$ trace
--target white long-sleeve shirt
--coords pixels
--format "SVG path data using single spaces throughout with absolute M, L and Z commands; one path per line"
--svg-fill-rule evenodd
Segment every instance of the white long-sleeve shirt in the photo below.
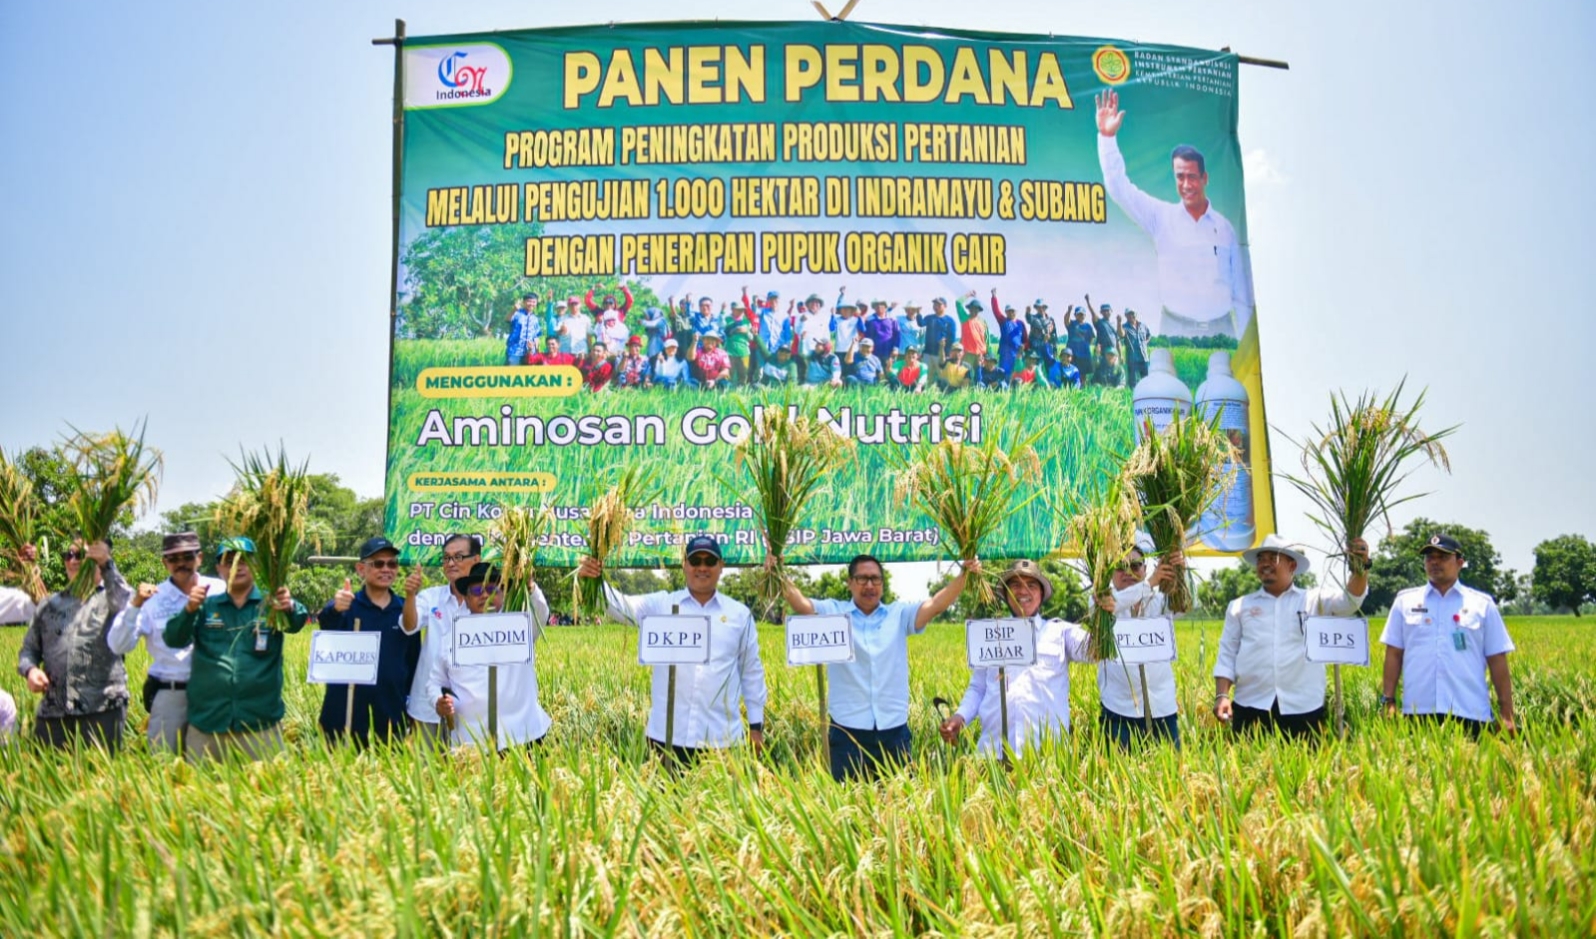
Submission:
M 1305 615 L 1344 616 L 1356 614 L 1367 592 L 1355 596 L 1342 588 L 1324 587 L 1305 590 L 1294 585 L 1277 598 L 1262 589 L 1236 599 L 1227 608 L 1213 676 L 1228 679 L 1234 683 L 1232 698 L 1234 704 L 1264 710 L 1271 709 L 1278 699 L 1280 712 L 1284 715 L 1308 713 L 1325 704 L 1326 666 L 1306 661 L 1306 636 L 1301 618 Z
M 186 606 L 188 595 L 168 579 L 158 586 L 154 595 L 141 606 L 135 607 L 130 604 L 116 614 L 105 640 L 110 650 L 123 656 L 133 651 L 142 637 L 152 660 L 147 674 L 158 681 L 185 682 L 190 678 L 192 646 L 173 649 L 164 642 L 163 632 L 167 621 Z M 225 591 L 225 584 L 217 578 L 200 575 L 197 579 L 209 588 L 211 595 Z
M 450 741 L 456 745 L 480 743 L 488 737 L 489 666 L 459 666 L 452 663 L 449 648 L 454 620 L 469 613 L 464 604 L 457 604 L 442 617 L 431 616 L 431 607 L 422 609 L 429 616 L 426 643 L 434 641 L 431 633 L 438 633 L 439 646 L 427 675 L 426 696 L 434 703 L 433 721 L 438 721 L 435 706 L 445 687 L 449 688 L 455 703 L 456 719 Z M 535 653 L 533 660 L 523 665 L 498 666 L 498 719 L 497 750 L 528 743 L 544 737 L 553 721 L 540 705 Z M 548 606 L 540 587 L 534 586 L 532 594 L 534 645 L 548 619 Z
M 747 606 L 717 592 L 706 604 L 701 604 L 686 590 L 656 592 L 641 596 L 628 596 L 606 587 L 610 616 L 640 626 L 644 616 L 670 615 L 675 604 L 680 615 L 705 615 L 710 623 L 710 655 L 706 665 L 677 665 L 673 740 L 665 740 L 669 666 L 653 667 L 651 707 L 645 735 L 657 742 L 687 748 L 724 748 L 737 744 L 746 736 L 739 702 L 746 706 L 749 723 L 762 723 L 767 694 L 755 622 Z
M 31 623 L 36 613 L 37 609 L 30 596 L 23 590 L 7 587 L 0 587 L 0 625 Z
M 1139 670 L 1116 659 L 1098 663 L 1098 685 L 1102 707 L 1122 717 L 1143 718 Z M 1154 618 L 1164 616 L 1167 608 L 1166 599 L 1162 592 L 1143 580 L 1123 591 L 1113 591 L 1119 615 L 1131 618 Z M 1167 662 L 1146 664 L 1148 695 L 1152 702 L 1152 717 L 1161 718 L 1176 714 L 1178 709 L 1173 664 Z
M 1114 202 L 1152 238 L 1157 256 L 1159 288 L 1163 307 L 1189 320 L 1209 323 L 1235 311 L 1237 335 L 1243 334 L 1255 310 L 1249 260 L 1245 249 L 1240 246 L 1233 226 L 1210 205 L 1201 217 L 1194 220 L 1181 202 L 1167 202 L 1154 198 L 1130 182 L 1116 136 L 1098 136 L 1098 151 L 1105 187 Z
M 422 646 L 406 707 L 406 713 L 415 720 L 426 723 L 438 723 L 440 719 L 435 708 L 436 696 L 429 696 L 428 687 L 434 665 L 440 657 L 448 654 L 450 627 L 455 617 L 466 614 L 467 609 L 462 599 L 456 598 L 448 584 L 423 589 L 416 594 L 418 621 L 422 637 Z
M 1035 664 L 1027 667 L 1011 667 L 1006 670 L 1009 732 L 1009 746 L 1016 753 L 1049 737 L 1061 737 L 1070 727 L 1069 692 L 1069 662 L 1088 662 L 1088 634 L 1079 625 L 1060 619 L 1044 621 L 1034 616 L 1031 621 L 1037 626 L 1037 655 Z M 981 727 L 977 751 L 990 756 L 999 755 L 1002 736 L 1002 699 L 997 668 L 972 669 L 970 681 L 956 713 L 968 723 L 979 719 Z

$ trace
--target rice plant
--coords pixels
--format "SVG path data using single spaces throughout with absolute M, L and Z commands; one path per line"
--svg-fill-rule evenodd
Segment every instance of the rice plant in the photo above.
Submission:
M 75 488 L 67 503 L 78 535 L 86 545 L 107 540 L 122 513 L 130 508 L 137 513 L 153 505 L 158 491 L 163 463 L 161 451 L 145 443 L 146 424 L 140 421 L 129 435 L 119 428 L 107 433 L 74 432 L 64 443 L 64 450 L 72 455 L 76 477 Z M 79 599 L 85 600 L 95 591 L 94 564 L 84 563 L 69 588 Z
M 1397 492 L 1414 470 L 1425 463 L 1450 471 L 1449 458 L 1440 441 L 1456 430 L 1456 425 L 1430 434 L 1418 425 L 1425 394 L 1421 391 L 1411 405 L 1404 407 L 1401 401 L 1405 378 L 1385 398 L 1365 391 L 1355 402 L 1341 392 L 1331 394 L 1331 416 L 1325 426 L 1313 425 L 1312 433 L 1297 444 L 1301 450 L 1302 475 L 1279 474 L 1311 502 L 1309 517 L 1328 537 L 1340 553 L 1350 541 L 1364 537 L 1373 524 L 1383 523 L 1389 534 L 1391 509 L 1422 496 L 1422 492 L 1397 497 Z M 1347 567 L 1352 577 L 1365 573 L 1361 557 L 1346 556 Z
M 1219 414 L 1210 419 L 1194 414 L 1177 414 L 1162 431 L 1156 430 L 1150 419 L 1144 427 L 1143 439 L 1127 459 L 1124 470 L 1126 484 L 1138 500 L 1143 523 L 1155 545 L 1154 557 L 1185 550 L 1193 533 L 1192 529 L 1212 503 L 1223 496 L 1234 481 L 1233 466 L 1239 459 L 1227 435 L 1218 428 Z M 1189 575 L 1183 572 L 1166 593 L 1168 609 L 1176 614 L 1189 612 L 1193 603 Z
M 23 547 L 29 545 L 47 551 L 48 547 L 38 532 L 34 489 L 32 483 L 20 466 L 0 448 L 0 579 L 7 583 L 17 583 L 37 604 L 49 593 L 42 577 L 38 557 L 28 561 L 23 555 Z
M 268 597 L 286 584 L 306 535 L 311 482 L 308 472 L 308 460 L 296 465 L 291 463 L 284 448 L 280 446 L 274 457 L 269 451 L 242 453 L 240 461 L 232 464 L 236 477 L 234 487 L 216 506 L 214 521 L 225 536 L 246 536 L 254 542 L 255 553 L 250 562 L 257 586 Z M 280 630 L 287 625 L 286 614 L 269 608 L 268 624 Z
M 490 527 L 490 541 L 497 545 L 500 555 L 497 562 L 501 570 L 501 581 L 504 591 L 503 609 L 509 611 L 530 611 L 531 589 L 539 539 L 553 524 L 553 513 L 546 505 L 536 507 L 507 507 Z
M 616 482 L 592 503 L 587 520 L 587 553 L 603 564 L 608 557 L 624 544 L 640 507 L 656 499 L 658 494 L 653 471 L 644 469 L 640 464 L 634 463 L 622 468 L 616 478 Z M 573 574 L 573 611 L 580 620 L 595 622 L 602 619 L 607 609 L 603 577 L 585 578 Z
M 1135 534 L 1140 519 L 1139 504 L 1122 477 L 1112 477 L 1088 499 L 1059 511 L 1067 520 L 1068 539 L 1061 552 L 1077 558 L 1081 571 L 1089 583 L 1090 596 L 1093 600 L 1081 625 L 1091 637 L 1091 656 L 1100 661 L 1115 658 L 1117 651 L 1114 630 L 1115 615 L 1098 606 L 1094 599 L 1112 593 L 1114 573 L 1135 546 Z

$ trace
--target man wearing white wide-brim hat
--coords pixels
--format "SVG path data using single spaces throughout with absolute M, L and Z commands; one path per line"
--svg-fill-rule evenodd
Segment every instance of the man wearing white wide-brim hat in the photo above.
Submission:
M 1233 600 L 1227 609 L 1214 671 L 1216 682 L 1215 715 L 1222 721 L 1232 721 L 1237 732 L 1262 727 L 1297 736 L 1319 730 L 1325 717 L 1326 666 L 1307 662 L 1303 617 L 1310 615 L 1355 615 L 1367 594 L 1367 573 L 1352 575 L 1345 588 L 1330 586 L 1304 590 L 1294 585 L 1294 577 L 1309 570 L 1309 560 L 1299 547 L 1271 533 L 1260 546 L 1244 551 L 1243 559 L 1254 566 L 1262 589 Z M 1364 560 L 1360 570 L 1367 571 L 1368 547 L 1362 539 L 1354 539 L 1347 546 L 1348 555 Z

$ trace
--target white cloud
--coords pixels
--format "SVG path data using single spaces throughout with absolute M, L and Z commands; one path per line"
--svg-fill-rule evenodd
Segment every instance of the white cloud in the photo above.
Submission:
M 1245 177 L 1249 187 L 1264 185 L 1283 185 L 1288 182 L 1289 178 L 1265 149 L 1258 148 L 1246 152 L 1243 157 Z

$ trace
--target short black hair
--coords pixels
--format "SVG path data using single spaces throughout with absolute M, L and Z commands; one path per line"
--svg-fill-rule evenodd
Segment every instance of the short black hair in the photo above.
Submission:
M 469 556 L 478 556 L 482 553 L 483 541 L 481 536 L 459 532 L 448 535 L 443 543 L 442 547 L 446 551 L 451 544 L 459 540 L 467 540 L 470 546 Z
M 874 563 L 885 576 L 884 567 L 880 561 L 872 555 L 864 554 L 856 556 L 848 562 L 848 575 L 850 579 L 855 578 L 857 566 L 863 563 Z
M 1176 159 L 1184 160 L 1197 163 L 1200 173 L 1206 174 L 1205 161 L 1201 152 L 1189 145 L 1182 144 L 1174 148 L 1171 154 L 1172 161 Z
M 524 301 L 529 300 L 537 300 L 537 294 L 533 293 L 527 293 L 522 295 L 521 299 Z

